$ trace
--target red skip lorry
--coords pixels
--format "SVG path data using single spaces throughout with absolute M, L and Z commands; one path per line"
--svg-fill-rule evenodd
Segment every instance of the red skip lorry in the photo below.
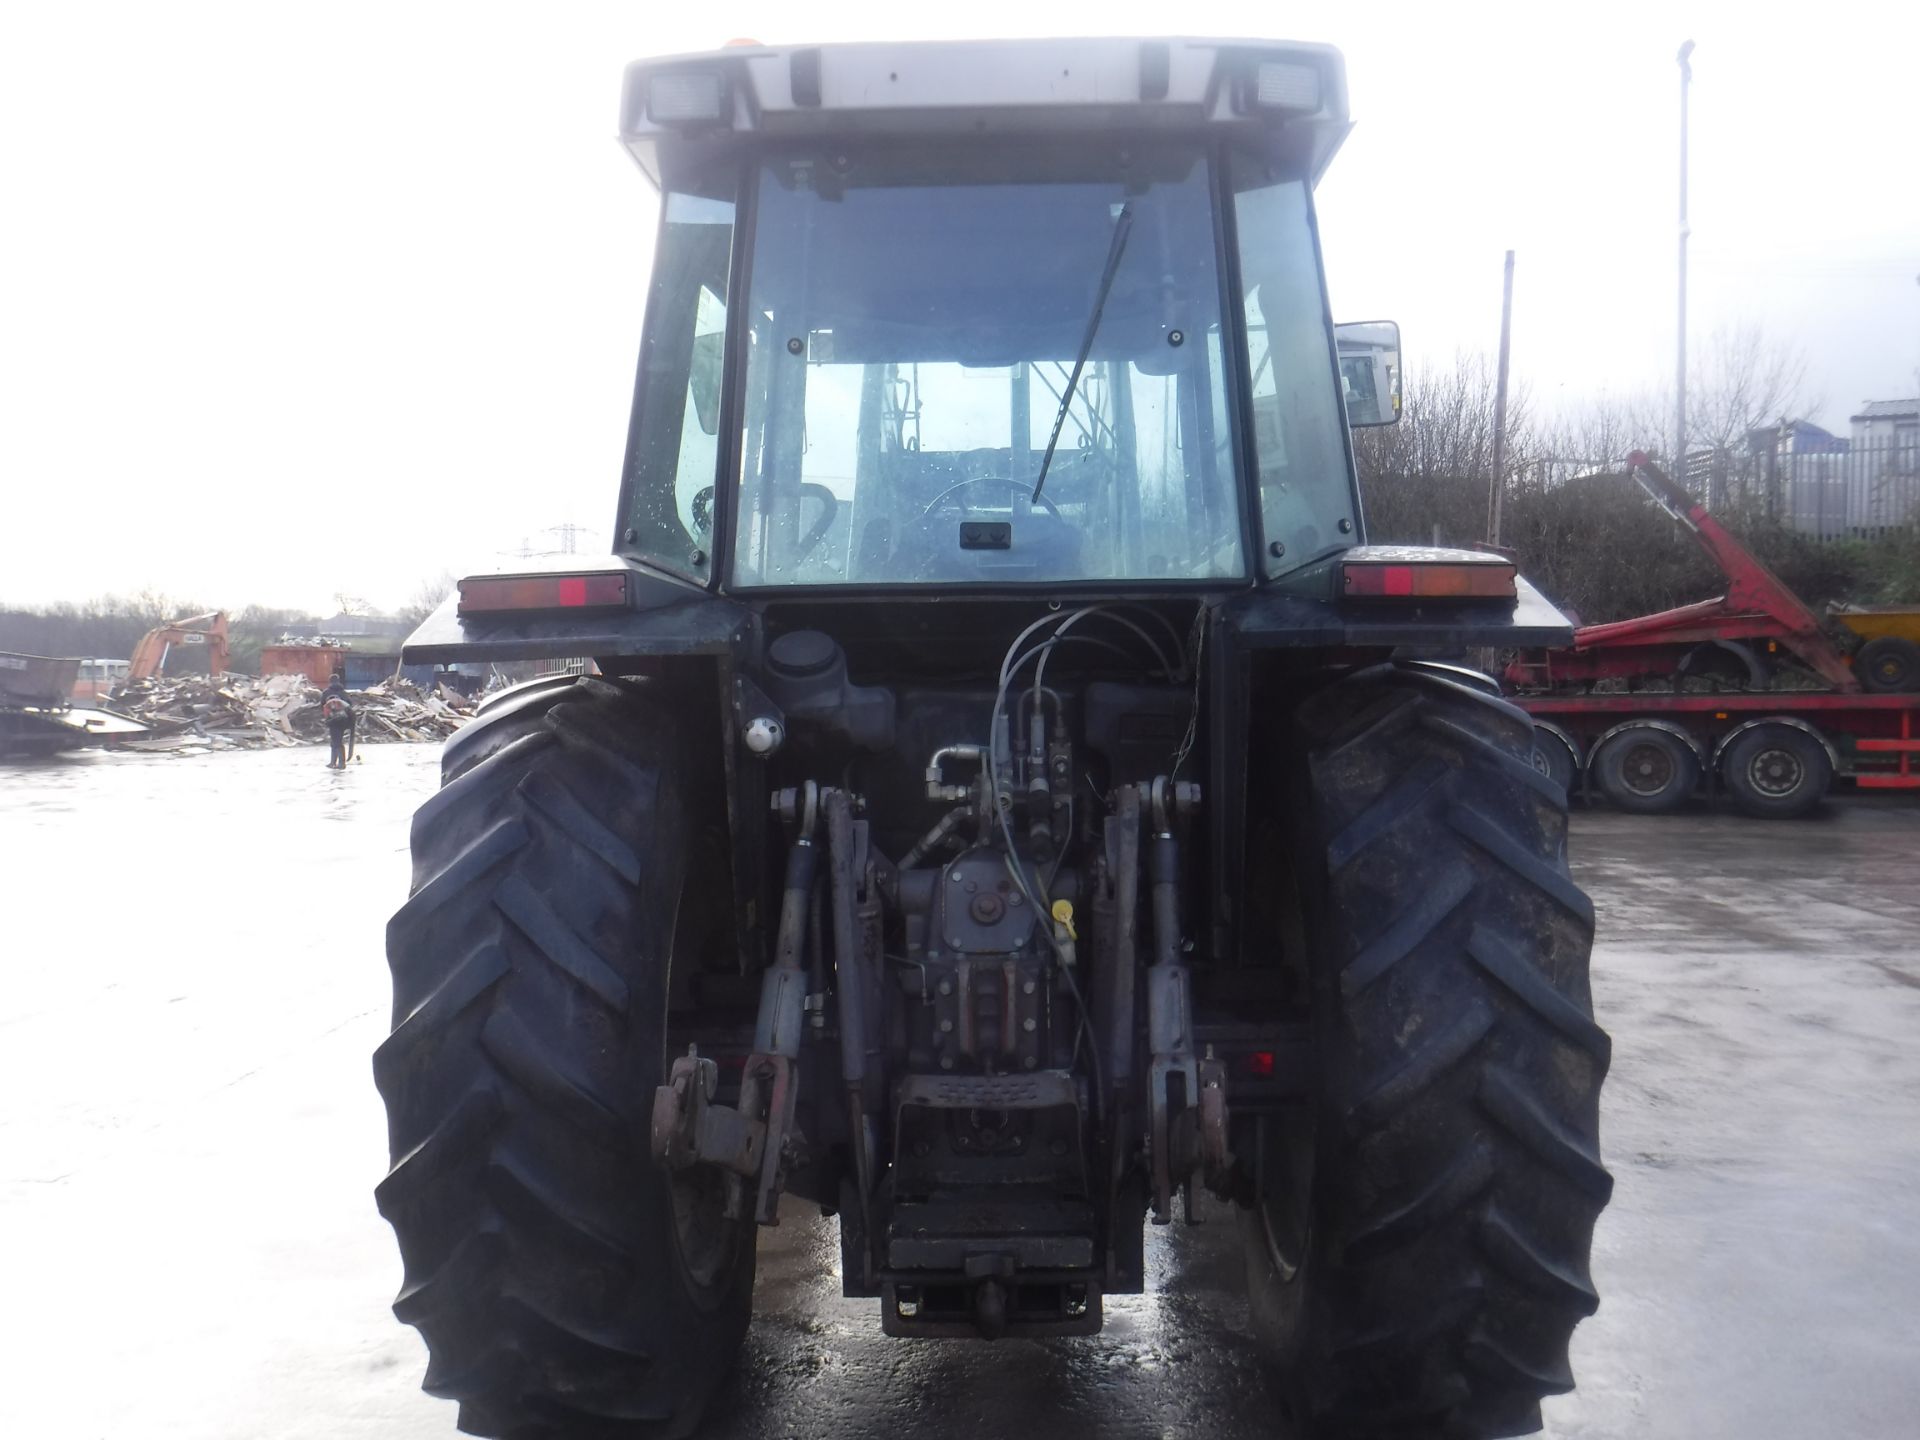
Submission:
M 1910 631 L 1920 630 L 1920 612 L 1839 613 L 1839 622 L 1873 636 L 1851 659 L 1829 636 L 1819 618 L 1696 500 L 1639 452 L 1629 458 L 1631 473 L 1661 507 L 1684 525 L 1727 577 L 1724 595 L 1651 615 L 1576 629 L 1571 648 L 1524 653 L 1507 666 L 1503 680 L 1536 726 L 1536 765 L 1569 788 L 1600 792 L 1622 809 L 1642 813 L 1671 812 L 1701 791 L 1726 794 L 1749 815 L 1800 816 L 1817 805 L 1837 777 L 1862 788 L 1920 789 L 1920 649 Z

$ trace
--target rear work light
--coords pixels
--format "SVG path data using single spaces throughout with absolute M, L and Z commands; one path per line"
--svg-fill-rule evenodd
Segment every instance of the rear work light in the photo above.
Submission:
M 1343 561 L 1343 592 L 1346 597 L 1376 599 L 1516 599 L 1516 566 L 1498 556 L 1468 559 L 1372 559 Z
M 470 577 L 459 581 L 458 614 L 465 615 L 573 609 L 623 609 L 628 603 L 627 574 L 604 572 L 580 575 Z
M 1257 64 L 1254 79 L 1254 102 L 1259 108 L 1304 112 L 1318 111 L 1321 106 L 1321 79 L 1318 67 L 1311 63 L 1295 61 L 1264 61 Z
M 717 124 L 725 117 L 726 87 L 724 76 L 717 69 L 666 71 L 653 75 L 648 82 L 647 99 L 647 119 L 659 125 L 688 125 Z

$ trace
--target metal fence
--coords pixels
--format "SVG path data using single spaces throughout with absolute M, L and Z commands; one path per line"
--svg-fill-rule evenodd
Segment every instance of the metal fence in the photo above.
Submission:
M 1821 539 L 1868 538 L 1920 524 L 1920 438 L 1907 435 L 1842 442 L 1819 450 L 1785 441 L 1740 452 L 1700 452 L 1687 456 L 1687 488 L 1706 499 L 1710 509 L 1730 504 L 1757 505 L 1790 526 Z

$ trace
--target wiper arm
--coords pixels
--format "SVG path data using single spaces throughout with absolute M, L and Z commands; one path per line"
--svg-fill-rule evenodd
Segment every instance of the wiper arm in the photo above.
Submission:
M 1094 342 L 1106 302 L 1128 239 L 1133 221 L 1131 202 L 1123 204 L 1116 218 L 1105 265 L 1086 333 L 1066 385 L 1030 501 L 1038 502 L 1064 424 L 1067 418 L 1079 379 Z

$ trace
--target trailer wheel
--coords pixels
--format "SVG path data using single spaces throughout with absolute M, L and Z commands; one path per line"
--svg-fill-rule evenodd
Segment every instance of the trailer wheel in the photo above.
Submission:
M 1694 794 L 1700 779 L 1700 763 L 1691 747 L 1672 732 L 1649 725 L 1634 725 L 1618 733 L 1601 747 L 1592 764 L 1601 789 L 1619 809 L 1644 814 L 1669 813 L 1679 808 Z
M 668 1045 L 669 980 L 680 995 L 688 968 L 730 943 L 725 906 L 692 857 L 703 783 L 676 741 L 686 722 L 626 685 L 580 679 L 534 685 L 500 700 L 451 739 L 443 754 L 443 787 L 414 817 L 412 894 L 387 927 L 394 991 L 393 1032 L 374 1054 L 375 1079 L 388 1111 L 392 1168 L 375 1195 L 398 1240 L 406 1276 L 393 1308 L 428 1344 L 427 1392 L 458 1401 L 460 1429 L 481 1436 L 662 1440 L 687 1434 L 725 1374 L 749 1323 L 755 1240 L 752 1224 L 724 1219 L 718 1185 L 698 1170 L 672 1177 L 651 1158 L 649 1113 Z
M 1721 761 L 1722 777 L 1738 808 L 1756 817 L 1791 818 L 1805 814 L 1817 806 L 1829 788 L 1833 768 L 1825 748 L 1815 738 L 1788 724 L 1765 724 L 1739 735 L 1728 747 Z
M 1543 726 L 1535 725 L 1532 764 L 1570 796 L 1579 780 L 1580 767 L 1574 752 L 1565 739 Z
M 1865 688 L 1876 693 L 1899 693 L 1920 690 L 1920 645 L 1900 637 L 1884 636 L 1868 641 L 1857 654 L 1855 668 Z
M 1538 1429 L 1540 1397 L 1570 1389 L 1569 1335 L 1599 1304 L 1588 1273 L 1592 1228 L 1613 1184 L 1598 1156 L 1598 1098 L 1611 1047 L 1592 1017 L 1588 973 L 1593 907 L 1567 873 L 1565 793 L 1533 766 L 1531 722 L 1511 704 L 1438 677 L 1384 665 L 1344 678 L 1305 703 L 1297 721 L 1293 861 L 1272 878 L 1274 893 L 1299 892 L 1265 942 L 1302 960 L 1311 997 L 1315 1097 L 1258 1120 L 1235 1149 L 1251 1172 L 1242 1191 L 1250 1308 L 1259 1335 L 1275 1354 L 1299 1425 L 1317 1437 L 1506 1437 Z

